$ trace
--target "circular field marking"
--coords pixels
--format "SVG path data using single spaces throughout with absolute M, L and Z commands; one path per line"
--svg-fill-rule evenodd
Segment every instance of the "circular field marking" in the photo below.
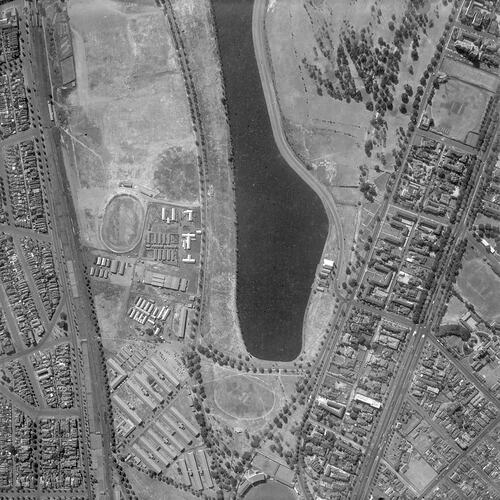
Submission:
M 144 209 L 138 198 L 128 194 L 120 194 L 113 197 L 108 203 L 105 209 L 101 230 L 101 238 L 104 244 L 112 251 L 118 253 L 125 253 L 131 251 L 140 242 L 144 220 Z
M 243 375 L 234 375 L 214 382 L 214 401 L 222 412 L 235 419 L 250 420 L 261 418 L 266 415 L 274 408 L 275 400 L 275 396 L 273 392 L 261 384 L 251 380 Z

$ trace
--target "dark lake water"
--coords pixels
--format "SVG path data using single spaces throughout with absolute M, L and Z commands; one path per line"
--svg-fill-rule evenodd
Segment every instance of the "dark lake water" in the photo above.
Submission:
M 252 18 L 253 0 L 212 0 L 218 32 L 234 153 L 237 215 L 238 221 L 238 260 L 237 305 L 242 333 L 247 348 L 252 355 L 265 360 L 292 360 L 300 353 L 302 342 L 302 329 L 304 314 L 314 278 L 315 270 L 322 253 L 328 229 L 328 219 L 320 199 L 297 175 L 281 156 L 275 144 L 254 53 L 252 34 Z

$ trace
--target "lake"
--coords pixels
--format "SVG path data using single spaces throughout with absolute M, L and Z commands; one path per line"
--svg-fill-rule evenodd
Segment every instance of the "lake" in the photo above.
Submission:
M 234 156 L 237 217 L 238 221 L 237 304 L 241 330 L 246 347 L 251 354 L 261 359 L 285 361 L 294 359 L 301 352 L 303 319 L 315 273 L 325 242 L 328 230 L 328 219 L 322 203 L 314 191 L 302 181 L 281 156 L 274 140 L 253 48 L 252 31 L 253 0 L 214 0 L 213 4 L 226 89 L 226 94 Z

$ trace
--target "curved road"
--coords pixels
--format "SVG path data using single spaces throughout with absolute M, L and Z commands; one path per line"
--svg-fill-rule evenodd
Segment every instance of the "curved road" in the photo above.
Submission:
M 328 189 L 313 177 L 289 145 L 283 127 L 280 110 L 273 81 L 269 58 L 268 58 L 265 28 L 265 17 L 267 9 L 268 0 L 254 0 L 252 23 L 252 30 L 254 50 L 274 137 L 276 144 L 282 156 L 289 165 L 297 174 L 321 199 L 329 220 L 329 225 L 327 241 L 331 238 L 332 227 L 334 226 L 339 243 L 339 254 L 337 262 L 337 269 L 341 268 L 344 255 L 344 238 L 342 226 L 335 201 Z M 335 283 L 338 291 L 338 274 L 335 274 Z

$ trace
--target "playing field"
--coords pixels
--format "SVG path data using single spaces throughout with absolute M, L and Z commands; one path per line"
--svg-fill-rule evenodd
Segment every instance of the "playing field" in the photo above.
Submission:
M 233 375 L 214 382 L 214 400 L 218 407 L 225 413 L 233 418 L 252 419 L 260 418 L 272 410 L 274 405 L 275 395 L 258 380 L 245 375 Z
M 487 103 L 491 94 L 485 90 L 453 78 L 451 78 L 445 83 L 440 85 L 439 89 L 436 90 L 432 103 L 428 110 L 434 121 L 433 131 L 459 141 L 465 142 L 468 132 L 478 132 Z
M 482 71 L 477 68 L 449 58 L 445 58 L 441 67 L 441 71 L 447 74 L 451 77 L 455 77 L 463 81 L 480 86 L 492 92 L 496 92 L 498 85 L 498 78 L 493 74 Z
M 112 198 L 106 207 L 101 230 L 101 236 L 103 241 L 107 247 L 116 252 L 122 253 L 132 250 L 138 243 L 141 237 L 144 218 L 144 210 L 139 200 L 133 196 L 127 195 L 119 195 Z
M 435 478 L 437 474 L 432 468 L 420 455 L 415 453 L 411 456 L 408 469 L 404 475 L 419 492 L 422 492 L 429 483 Z
M 500 301 L 498 300 L 500 288 L 500 279 L 493 271 L 488 264 L 480 258 L 475 258 L 465 263 L 463 269 L 458 278 L 457 284 L 462 295 L 466 300 L 473 304 L 479 314 L 487 321 L 492 321 L 500 319 Z

